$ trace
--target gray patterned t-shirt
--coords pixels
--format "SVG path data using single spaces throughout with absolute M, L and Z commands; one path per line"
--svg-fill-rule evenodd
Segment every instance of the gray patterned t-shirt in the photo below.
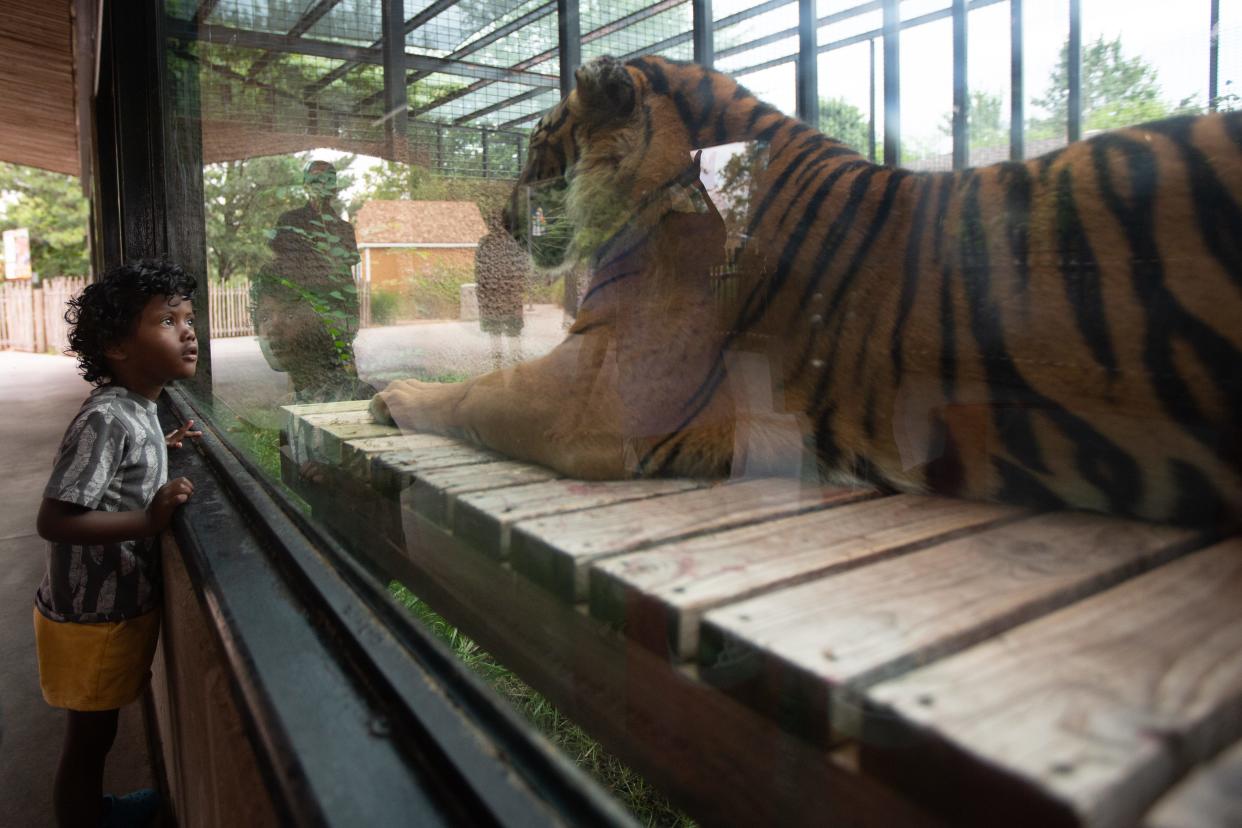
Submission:
M 110 512 L 145 509 L 167 478 L 167 452 L 153 401 L 118 386 L 108 385 L 93 390 L 64 435 L 44 497 Z M 158 605 L 160 577 L 157 538 L 143 538 L 113 544 L 81 546 L 48 542 L 48 569 L 35 597 L 36 608 L 51 620 L 91 623 L 120 621 L 147 613 Z

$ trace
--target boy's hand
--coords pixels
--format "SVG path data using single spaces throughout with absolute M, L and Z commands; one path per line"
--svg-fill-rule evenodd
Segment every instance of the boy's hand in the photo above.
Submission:
M 189 499 L 193 491 L 193 484 L 188 478 L 182 477 L 170 481 L 159 489 L 147 509 L 147 519 L 151 534 L 155 534 L 167 527 L 176 508 Z
M 184 437 L 198 437 L 202 435 L 202 431 L 190 431 L 195 421 L 190 419 L 183 425 L 165 435 L 164 439 L 168 448 L 178 448 L 182 447 L 182 441 Z

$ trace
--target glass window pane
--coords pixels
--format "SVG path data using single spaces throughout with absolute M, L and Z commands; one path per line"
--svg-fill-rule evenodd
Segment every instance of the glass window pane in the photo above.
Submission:
M 378 2 L 345 0 L 311 21 L 308 3 L 220 0 L 198 38 L 169 42 L 174 113 L 191 115 L 185 143 L 201 142 L 213 389 L 206 405 L 217 425 L 409 608 L 572 759 L 596 774 L 645 824 L 684 824 L 682 816 L 629 768 L 602 757 L 601 743 L 622 744 L 658 782 L 681 779 L 668 755 L 697 759 L 694 738 L 625 706 L 649 701 L 649 677 L 756 719 L 777 745 L 806 716 L 814 750 L 850 737 L 823 708 L 846 660 L 810 625 L 761 640 L 734 605 L 759 598 L 778 617 L 786 593 L 911 559 L 972 533 L 1016 524 L 1018 512 L 956 498 L 928 507 L 924 491 L 1111 509 L 1133 478 L 1110 439 L 1138 453 L 1163 414 L 1133 413 L 1106 441 L 1078 423 L 1120 403 L 1090 395 L 1151 371 L 1135 347 L 1101 335 L 1111 314 L 1135 307 L 1131 252 L 1108 250 L 1088 263 L 1076 235 L 1039 236 L 1047 222 L 1008 210 L 1024 191 L 983 189 L 989 216 L 978 222 L 952 166 L 953 48 L 949 0 L 909 0 L 901 4 L 901 164 L 927 175 L 884 171 L 790 124 L 784 144 L 754 124 L 781 121 L 764 108 L 725 113 L 707 107 L 745 99 L 720 78 L 637 108 L 623 75 L 580 91 L 562 126 L 534 134 L 535 123 L 561 101 L 557 14 L 542 0 L 461 0 L 401 34 L 405 64 L 386 95 Z M 1084 0 L 1088 133 L 1207 104 L 1207 2 L 1172 16 L 1166 3 Z M 818 0 L 816 66 L 821 130 L 868 156 L 881 155 L 885 128 L 882 11 L 858 0 Z M 716 66 L 784 114 L 796 111 L 798 3 L 713 2 Z M 1008 159 L 1011 100 L 1009 3 L 980 1 L 969 15 L 970 164 Z M 593 1 L 580 4 L 582 62 L 606 55 L 692 57 L 691 2 Z M 1065 143 L 1066 2 L 1025 4 L 1025 152 L 1034 157 Z M 1221 20 L 1221 107 L 1234 109 L 1242 76 L 1242 17 L 1230 1 Z M 778 789 L 786 755 L 767 746 L 739 748 L 748 773 Z M 1177 346 L 1167 359 L 1202 374 L 1197 348 Z M 1094 222 L 1108 219 L 1093 191 L 1078 206 Z M 1205 315 L 1219 296 L 1206 289 L 1185 299 Z M 859 687 L 897 667 L 900 659 L 860 672 Z M 1204 254 L 1194 262 L 1223 282 L 1229 270 Z M 546 659 L 516 633 L 564 647 Z M 886 578 L 864 594 L 892 611 Z M 805 635 L 814 645 L 792 656 L 780 647 Z M 793 154 L 817 166 L 779 173 Z M 1167 405 L 1146 387 L 1131 402 Z M 1185 239 L 1158 222 L 1159 243 Z M 986 272 L 973 239 L 987 235 Z M 421 0 L 407 5 L 408 20 L 432 5 Z M 907 510 L 938 516 L 908 526 Z M 945 642 L 975 641 L 954 629 Z

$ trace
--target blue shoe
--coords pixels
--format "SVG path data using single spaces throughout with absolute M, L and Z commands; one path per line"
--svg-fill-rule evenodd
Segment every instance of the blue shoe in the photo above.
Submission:
M 104 795 L 100 822 L 100 828 L 146 828 L 151 822 L 159 808 L 160 802 L 159 793 L 153 789 L 141 789 L 122 796 Z

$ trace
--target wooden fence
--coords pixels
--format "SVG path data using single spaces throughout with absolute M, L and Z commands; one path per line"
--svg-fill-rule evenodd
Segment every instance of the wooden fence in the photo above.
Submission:
M 0 350 L 15 350 L 41 352 L 64 352 L 68 346 L 68 326 L 64 319 L 67 301 L 82 290 L 87 282 L 86 277 L 59 277 L 46 280 L 37 288 L 28 281 L 0 282 Z M 254 335 L 250 306 L 251 283 L 243 278 L 214 284 L 209 287 L 209 314 L 212 336 L 220 338 Z M 362 327 L 370 326 L 370 293 L 368 283 L 358 282 Z
M 234 279 L 224 283 L 214 283 L 209 286 L 209 308 L 210 332 L 212 336 L 221 338 L 254 335 L 250 304 L 251 281 L 244 279 Z
M 234 279 L 224 283 L 213 283 L 210 287 L 210 330 L 213 337 L 219 338 L 255 335 L 250 307 L 251 299 L 251 282 L 246 279 Z M 369 284 L 364 281 L 357 281 L 360 310 L 360 323 L 363 328 L 371 325 Z
M 68 346 L 68 326 L 64 319 L 67 300 L 81 291 L 87 282 L 84 277 L 61 277 L 47 280 L 37 288 L 28 281 L 11 281 L 0 284 L 0 349 L 43 352 L 50 351 L 63 352 Z
M 85 287 L 88 280 L 84 277 L 60 277 L 44 281 L 42 288 L 43 297 L 42 306 L 42 314 L 44 321 L 44 346 L 41 350 L 53 350 L 61 354 L 69 348 L 68 325 L 64 317 L 68 300 L 78 295 Z

